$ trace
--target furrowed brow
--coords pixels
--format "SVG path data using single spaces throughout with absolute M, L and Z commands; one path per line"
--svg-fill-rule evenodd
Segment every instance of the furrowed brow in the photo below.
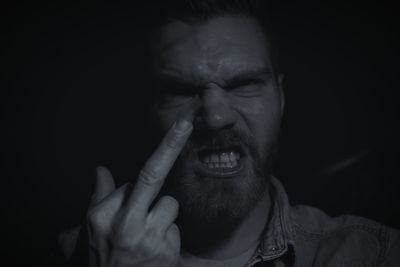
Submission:
M 267 76 L 272 74 L 271 70 L 267 68 L 258 68 L 256 69 L 240 71 L 230 78 L 226 80 L 226 84 L 228 87 L 233 85 L 242 83 L 248 80 L 259 78 L 263 76 Z
M 226 86 L 228 87 L 245 82 L 252 79 L 260 78 L 263 76 L 268 76 L 272 74 L 272 70 L 266 67 L 261 67 L 257 68 L 251 69 L 246 69 L 234 72 L 221 80 L 222 83 L 220 85 L 224 87 Z M 195 88 L 201 87 L 201 83 L 195 83 L 192 81 L 185 79 L 178 73 L 174 71 L 163 70 L 158 73 L 158 77 L 162 83 L 180 85 Z

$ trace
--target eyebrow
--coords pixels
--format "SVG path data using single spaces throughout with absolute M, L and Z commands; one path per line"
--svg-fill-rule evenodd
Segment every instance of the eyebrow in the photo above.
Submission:
M 221 87 L 229 87 L 233 85 L 241 83 L 246 81 L 252 79 L 265 75 L 270 75 L 273 73 L 271 69 L 263 66 L 264 67 L 259 67 L 248 69 L 244 69 L 236 71 L 230 76 L 232 77 L 223 78 L 223 84 L 220 84 Z M 194 83 L 182 78 L 179 74 L 172 71 L 164 70 L 157 73 L 160 79 L 164 82 L 170 82 L 178 84 L 185 85 L 193 87 L 200 87 Z

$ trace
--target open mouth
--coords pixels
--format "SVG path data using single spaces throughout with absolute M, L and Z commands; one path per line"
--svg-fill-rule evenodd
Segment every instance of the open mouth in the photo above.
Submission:
M 239 161 L 241 157 L 241 153 L 239 151 L 232 149 L 228 149 L 220 151 L 210 150 L 204 150 L 199 152 L 199 160 L 209 168 L 232 168 L 237 166 Z
M 197 169 L 202 175 L 215 176 L 229 176 L 236 175 L 240 171 L 241 167 L 241 160 L 244 156 L 244 154 L 240 148 L 236 147 L 230 147 L 232 148 L 216 149 L 203 149 L 198 152 L 198 158 L 201 163 L 197 165 L 199 165 Z

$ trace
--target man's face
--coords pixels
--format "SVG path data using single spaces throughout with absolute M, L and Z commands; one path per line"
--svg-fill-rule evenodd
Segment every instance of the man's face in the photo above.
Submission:
M 168 189 L 180 202 L 182 212 L 188 216 L 212 222 L 217 219 L 235 220 L 244 216 L 258 201 L 266 190 L 267 178 L 275 148 L 283 106 L 283 97 L 280 84 L 275 78 L 272 67 L 266 38 L 258 23 L 251 18 L 236 16 L 221 16 L 191 25 L 181 21 L 174 21 L 162 27 L 157 45 L 155 65 L 158 84 L 159 96 L 155 111 L 156 118 L 163 132 L 167 131 L 174 121 L 180 118 L 193 119 L 194 131 L 168 179 Z

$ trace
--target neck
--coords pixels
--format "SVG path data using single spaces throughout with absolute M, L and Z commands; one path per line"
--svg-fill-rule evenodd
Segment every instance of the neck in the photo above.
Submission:
M 234 224 L 224 225 L 205 225 L 198 222 L 188 222 L 186 219 L 180 226 L 182 243 L 182 247 L 187 251 L 192 254 L 202 258 L 221 260 L 231 258 L 240 254 L 246 251 L 252 246 L 258 243 L 260 238 L 269 218 L 271 206 L 271 198 L 267 189 L 266 192 L 255 207 L 240 221 Z

